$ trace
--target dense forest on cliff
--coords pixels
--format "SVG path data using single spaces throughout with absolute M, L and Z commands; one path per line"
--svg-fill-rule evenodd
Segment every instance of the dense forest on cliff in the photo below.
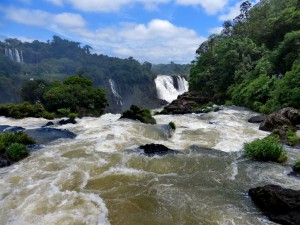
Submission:
M 104 89 L 108 98 L 110 107 L 109 111 L 117 112 L 129 108 L 131 104 L 138 104 L 147 107 L 157 107 L 161 102 L 156 102 L 157 98 L 154 80 L 157 74 L 182 75 L 189 76 L 190 65 L 182 65 L 174 63 L 153 65 L 148 62 L 141 63 L 131 57 L 126 59 L 122 59 L 94 53 L 91 47 L 80 43 L 63 39 L 58 36 L 53 36 L 53 39 L 46 42 L 41 42 L 36 40 L 30 43 L 10 38 L 0 43 L 0 103 L 16 103 L 21 101 L 19 90 L 26 81 L 31 80 L 42 79 L 51 82 L 57 80 L 63 80 L 67 77 L 74 75 L 80 75 L 92 80 L 95 86 Z M 123 99 L 116 99 L 116 94 Z
M 223 103 L 227 100 L 234 104 L 247 107 L 261 112 L 268 113 L 279 108 L 290 106 L 300 109 L 300 0 L 262 0 L 252 8 L 249 1 L 242 3 L 240 7 L 240 15 L 236 17 L 233 21 L 225 21 L 220 35 L 211 35 L 208 40 L 201 44 L 197 50 L 198 56 L 194 62 L 191 70 L 190 81 L 190 86 L 191 90 L 200 91 L 208 93 Z

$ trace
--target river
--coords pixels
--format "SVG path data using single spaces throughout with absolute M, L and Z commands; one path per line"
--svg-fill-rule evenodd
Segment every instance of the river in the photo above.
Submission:
M 99 118 L 86 118 L 78 119 L 78 124 L 70 124 L 59 127 L 63 129 L 67 129 L 77 134 L 75 139 L 61 139 L 46 145 L 42 149 L 32 152 L 31 156 L 13 166 L 0 169 L 0 224 L 41 225 L 87 224 L 138 225 L 168 225 L 197 224 L 210 225 L 221 224 L 228 225 L 241 224 L 273 224 L 256 208 L 247 194 L 249 188 L 272 183 L 300 190 L 300 180 L 286 175 L 291 171 L 291 165 L 300 155 L 295 149 L 288 149 L 289 161 L 285 164 L 255 162 L 244 157 L 242 150 L 243 143 L 267 136 L 267 132 L 260 131 L 257 124 L 248 124 L 247 119 L 256 113 L 242 108 L 225 107 L 222 111 L 205 114 L 173 115 L 155 115 L 158 125 L 149 125 L 127 120 L 119 120 L 120 114 L 106 114 Z M 158 143 L 180 151 L 180 153 L 163 156 L 148 157 L 138 152 L 137 147 L 148 143 Z M 43 126 L 47 120 L 31 118 L 17 120 L 0 117 L 0 124 L 33 128 Z M 172 120 L 178 127 L 173 134 L 164 126 Z

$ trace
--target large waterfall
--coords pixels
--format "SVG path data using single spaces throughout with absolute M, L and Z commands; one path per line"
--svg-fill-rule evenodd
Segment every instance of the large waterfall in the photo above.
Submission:
M 11 60 L 19 63 L 23 63 L 23 52 L 16 49 L 12 49 L 6 48 L 4 54 L 5 52 L 5 56 L 9 58 Z
M 117 104 L 122 106 L 123 105 L 122 98 L 118 92 L 117 90 L 117 86 L 114 80 L 113 79 L 109 79 L 109 83 L 113 94 L 117 102 Z
M 180 95 L 188 91 L 189 85 L 188 87 L 188 82 L 183 77 L 179 76 L 178 76 L 158 75 L 155 81 L 157 92 L 158 98 L 164 100 L 168 102 L 172 102 L 173 100 L 177 99 L 178 95 Z

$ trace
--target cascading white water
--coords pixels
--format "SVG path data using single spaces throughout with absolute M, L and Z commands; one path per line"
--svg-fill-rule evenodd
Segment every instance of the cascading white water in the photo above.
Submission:
M 189 85 L 188 87 L 188 82 L 182 77 L 178 76 L 158 75 L 155 81 L 157 92 L 158 98 L 164 100 L 168 102 L 172 102 L 173 100 L 177 99 L 178 95 L 180 95 L 188 91 Z M 174 82 L 174 78 L 175 80 L 176 78 L 177 88 Z
M 18 50 L 17 49 L 13 49 L 15 50 L 15 61 L 19 63 L 21 63 L 21 58 Z
M 23 63 L 23 54 L 21 50 L 21 55 L 17 49 L 14 49 L 14 50 L 6 48 L 5 51 L 5 56 L 9 58 L 11 60 L 19 63 Z
M 117 91 L 117 87 L 115 81 L 113 79 L 109 79 L 110 86 L 113 94 L 117 102 L 117 104 L 122 106 L 123 105 L 122 98 L 118 92 Z

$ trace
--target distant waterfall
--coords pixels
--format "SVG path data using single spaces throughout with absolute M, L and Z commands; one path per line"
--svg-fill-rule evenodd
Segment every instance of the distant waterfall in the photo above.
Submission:
M 183 77 L 179 76 L 178 76 L 158 75 L 155 81 L 157 92 L 158 98 L 164 100 L 168 102 L 172 102 L 173 100 L 177 99 L 178 95 L 180 95 L 188 91 L 189 85 L 188 87 L 188 83 Z
M 117 102 L 117 104 L 122 106 L 123 105 L 122 98 L 117 91 L 117 87 L 114 80 L 113 79 L 109 79 L 109 83 L 113 94 Z
M 23 63 L 23 53 L 21 50 L 19 54 L 19 51 L 16 49 L 10 49 L 6 48 L 5 51 L 5 56 L 9 58 L 11 60 L 19 63 Z

